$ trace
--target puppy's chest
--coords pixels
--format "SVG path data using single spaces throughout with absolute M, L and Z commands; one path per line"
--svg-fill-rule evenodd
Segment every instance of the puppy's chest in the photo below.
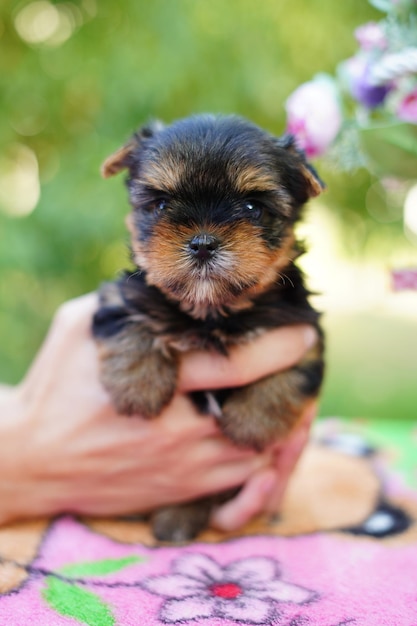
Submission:
M 220 319 L 194 320 L 190 318 L 179 325 L 175 324 L 175 329 L 169 322 L 165 326 L 152 324 L 152 333 L 154 337 L 154 348 L 162 350 L 171 349 L 180 352 L 186 352 L 192 350 L 214 350 L 224 354 L 228 354 L 228 349 L 233 345 L 248 342 L 264 332 L 262 328 L 254 326 L 250 328 L 240 327 L 239 320 L 229 319 Z
M 146 284 L 146 277 L 142 274 L 127 275 L 111 288 L 112 304 L 120 305 L 122 314 L 125 310 L 125 323 L 137 324 L 152 338 L 153 348 L 165 351 L 173 350 L 182 352 L 199 349 L 217 351 L 226 355 L 229 347 L 250 341 L 267 330 L 288 324 L 301 323 L 317 323 L 318 316 L 308 303 L 307 294 L 298 271 L 294 267 L 291 276 L 291 292 L 287 286 L 276 284 L 268 292 L 261 295 L 249 305 L 237 310 L 226 309 L 211 313 L 203 319 L 194 317 L 183 310 L 180 303 L 169 300 L 156 287 Z

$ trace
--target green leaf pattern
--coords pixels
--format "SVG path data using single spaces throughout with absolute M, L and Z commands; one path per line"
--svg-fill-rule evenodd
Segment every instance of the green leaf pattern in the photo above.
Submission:
M 88 626 L 115 626 L 115 619 L 109 606 L 96 594 L 80 586 L 63 581 L 52 576 L 48 576 L 46 587 L 43 591 L 43 597 L 53 610 L 66 617 L 70 617 L 77 620 L 82 624 Z
M 60 569 L 59 573 L 67 577 L 96 576 L 100 576 L 110 574 L 119 571 L 127 566 L 139 563 L 145 560 L 143 557 L 133 556 L 129 556 L 118 559 L 106 559 L 98 561 L 79 563 L 67 565 Z
M 42 596 L 52 609 L 60 615 L 74 619 L 84 626 L 115 626 L 116 622 L 111 607 L 96 594 L 85 587 L 89 581 L 84 577 L 91 577 L 104 576 L 121 570 L 129 566 L 143 562 L 145 558 L 137 556 L 128 556 L 122 558 L 85 562 L 66 565 L 59 570 L 56 575 L 50 575 L 46 577 L 46 585 L 42 592 Z

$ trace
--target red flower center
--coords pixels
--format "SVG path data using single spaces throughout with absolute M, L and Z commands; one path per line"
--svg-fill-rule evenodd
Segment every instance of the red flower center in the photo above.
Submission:
M 234 583 L 214 583 L 210 588 L 211 593 L 215 596 L 225 599 L 234 599 L 242 594 L 242 590 L 240 586 Z

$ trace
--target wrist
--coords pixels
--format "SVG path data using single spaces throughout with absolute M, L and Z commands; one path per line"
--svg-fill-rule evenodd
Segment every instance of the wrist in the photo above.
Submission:
M 27 455 L 21 450 L 27 446 L 23 444 L 27 437 L 27 432 L 24 424 L 27 413 L 20 386 L 0 386 L 0 524 L 4 524 L 16 517 L 16 504 L 19 500 L 22 486 L 22 460 Z

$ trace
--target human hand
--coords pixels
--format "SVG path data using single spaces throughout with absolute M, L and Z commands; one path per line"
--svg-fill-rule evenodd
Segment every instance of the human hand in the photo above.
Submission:
M 18 388 L 3 396 L 2 441 L 0 453 L 0 497 L 1 502 L 0 521 L 67 511 L 96 515 L 107 515 L 146 511 L 162 505 L 191 499 L 247 483 L 235 500 L 225 505 L 222 523 L 222 508 L 217 513 L 217 526 L 225 528 L 242 523 L 265 505 L 266 497 L 282 484 L 271 465 L 274 449 L 261 454 L 237 448 L 221 435 L 214 420 L 197 414 L 186 393 L 195 389 L 242 385 L 297 362 L 315 339 L 311 328 L 290 327 L 271 332 L 248 345 L 234 348 L 227 359 L 221 355 L 198 352 L 184 355 L 180 369 L 178 391 L 172 402 L 156 420 L 150 421 L 116 415 L 109 398 L 99 381 L 96 347 L 90 333 L 91 317 L 97 305 L 96 295 L 88 295 L 65 304 L 57 315 L 41 350 L 26 378 Z
M 300 326 L 288 326 L 262 335 L 250 344 L 233 348 L 227 358 L 215 353 L 208 354 L 199 352 L 191 354 L 183 364 L 182 373 L 186 380 L 185 389 L 189 391 L 204 388 L 214 389 L 225 386 L 241 386 L 279 370 L 283 370 L 298 362 L 306 350 L 315 343 L 317 336 L 312 327 Z M 221 530 L 228 531 L 236 530 L 262 512 L 273 514 L 279 512 L 289 479 L 309 439 L 310 428 L 317 412 L 317 401 L 312 401 L 301 414 L 296 426 L 284 439 L 273 444 L 269 450 L 271 461 L 269 465 L 262 467 L 249 476 L 243 487 L 235 497 L 215 510 L 211 519 L 211 525 Z
M 313 401 L 303 412 L 295 429 L 290 432 L 288 436 L 281 441 L 276 442 L 271 448 L 272 462 L 270 466 L 260 469 L 250 476 L 236 497 L 214 511 L 211 520 L 211 525 L 223 531 L 232 531 L 238 529 L 258 514 L 265 512 L 272 516 L 279 512 L 288 483 L 298 461 L 309 439 L 310 428 L 317 412 L 317 402 Z

